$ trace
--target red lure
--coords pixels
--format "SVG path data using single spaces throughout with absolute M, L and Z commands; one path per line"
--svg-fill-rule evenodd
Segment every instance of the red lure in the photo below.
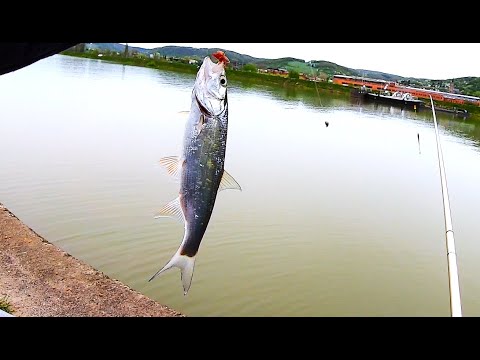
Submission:
M 219 50 L 219 51 L 216 52 L 212 54 L 219 62 L 219 63 L 222 62 L 226 65 L 227 64 L 230 62 L 228 58 L 227 57 L 224 52 Z

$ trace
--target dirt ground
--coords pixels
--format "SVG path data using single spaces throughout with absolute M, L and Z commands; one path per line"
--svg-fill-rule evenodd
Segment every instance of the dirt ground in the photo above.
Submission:
M 6 296 L 14 311 L 13 315 L 20 317 L 179 317 L 183 315 L 146 297 L 116 280 L 110 278 L 48 242 L 23 223 L 0 203 L 0 298 Z

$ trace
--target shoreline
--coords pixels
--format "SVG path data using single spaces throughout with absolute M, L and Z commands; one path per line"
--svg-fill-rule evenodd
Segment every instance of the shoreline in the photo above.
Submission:
M 184 315 L 157 302 L 134 290 L 117 280 L 111 278 L 55 246 L 31 229 L 0 203 L 0 297 L 6 297 L 11 305 L 14 317 L 184 317 Z
M 293 88 L 305 91 L 322 91 L 338 95 L 349 96 L 351 88 L 348 88 L 341 85 L 330 83 L 326 81 L 315 82 L 297 78 L 290 78 L 282 76 L 230 69 L 228 71 L 229 81 L 236 81 L 242 83 L 270 86 L 276 88 Z M 160 60 L 145 59 L 132 57 L 126 58 L 116 56 L 108 55 L 98 58 L 95 54 L 81 53 L 67 50 L 59 53 L 58 55 L 68 56 L 87 59 L 128 66 L 133 66 L 171 72 L 189 74 L 195 75 L 198 70 L 197 66 L 183 63 Z
M 315 82 L 298 78 L 290 78 L 286 77 L 239 70 L 230 70 L 228 73 L 229 80 L 244 83 L 270 86 L 274 88 L 288 88 L 297 89 L 303 91 L 323 92 L 340 96 L 350 96 L 355 87 L 344 86 L 326 81 Z M 118 64 L 132 66 L 175 72 L 195 74 L 197 70 L 196 66 L 183 63 L 169 61 L 139 58 L 131 57 L 127 58 L 111 55 L 105 55 L 99 59 L 95 53 L 82 53 L 66 50 L 59 53 L 61 55 L 103 61 Z M 469 104 L 462 104 L 461 107 L 465 109 L 469 114 L 469 120 L 480 121 L 480 107 Z M 436 101 L 436 107 L 450 109 L 455 109 L 457 105 L 450 102 Z M 430 102 L 424 101 L 428 104 Z

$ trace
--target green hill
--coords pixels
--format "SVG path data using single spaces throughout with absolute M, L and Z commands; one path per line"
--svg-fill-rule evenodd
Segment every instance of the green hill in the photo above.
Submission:
M 151 49 L 147 49 L 129 46 L 129 51 L 138 53 L 147 56 L 151 54 L 157 53 L 162 56 L 178 58 L 189 58 L 199 60 L 219 50 L 225 51 L 233 66 L 241 68 L 249 63 L 260 69 L 275 68 L 284 68 L 288 70 L 309 75 L 319 75 L 324 74 L 330 77 L 336 74 L 365 77 L 404 83 L 409 85 L 435 89 L 442 91 L 448 91 L 449 85 L 453 82 L 456 91 L 466 95 L 476 96 L 480 97 L 480 77 L 468 77 L 452 79 L 434 80 L 419 78 L 407 78 L 397 75 L 372 70 L 362 69 L 354 69 L 346 67 L 330 62 L 322 60 L 313 60 L 310 62 L 300 59 L 290 57 L 274 59 L 257 58 L 252 56 L 231 51 L 227 49 L 215 48 L 199 48 L 175 46 L 168 46 Z M 125 45 L 117 43 L 86 43 L 86 48 L 102 51 L 109 51 L 121 53 L 125 51 Z
M 125 50 L 125 45 L 124 45 L 117 43 L 86 43 L 86 48 L 89 49 L 103 51 L 107 51 L 123 53 Z M 130 47 L 129 45 L 129 51 L 136 51 L 140 53 L 147 54 L 151 51 L 151 50 L 138 47 Z

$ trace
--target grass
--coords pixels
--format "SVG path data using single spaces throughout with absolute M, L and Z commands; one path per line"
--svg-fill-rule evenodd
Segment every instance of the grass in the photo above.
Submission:
M 14 310 L 13 310 L 12 306 L 8 300 L 7 296 L 3 296 L 5 297 L 0 298 L 0 310 L 2 310 L 10 314 L 13 314 Z

